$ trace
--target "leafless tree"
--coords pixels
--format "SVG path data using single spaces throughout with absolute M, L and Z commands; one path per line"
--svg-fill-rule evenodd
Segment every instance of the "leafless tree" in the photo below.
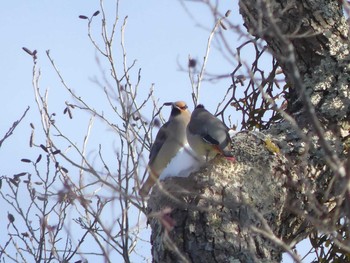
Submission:
M 114 262 L 116 251 L 125 262 L 144 260 L 149 256 L 138 255 L 136 244 L 140 243 L 141 216 L 144 206 L 140 199 L 136 194 L 145 169 L 144 154 L 150 147 L 154 119 L 159 118 L 159 109 L 153 95 L 153 89 L 151 85 L 147 98 L 139 97 L 140 70 L 135 69 L 137 61 L 127 62 L 124 40 L 127 18 L 120 20 L 118 14 L 119 2 L 116 0 L 115 15 L 112 21 L 105 15 L 104 1 L 100 1 L 100 9 L 90 16 L 80 15 L 80 19 L 86 22 L 89 39 L 98 52 L 97 61 L 101 69 L 101 76 L 93 81 L 104 93 L 106 107 L 102 110 L 96 109 L 66 82 L 49 50 L 46 51 L 46 57 L 40 57 L 38 51 L 23 48 L 33 59 L 32 84 L 40 119 L 32 121 L 29 141 L 30 151 L 38 153 L 34 159 L 24 156 L 21 161 L 27 165 L 27 170 L 12 176 L 4 175 L 1 179 L 2 184 L 1 197 L 12 209 L 8 214 L 7 241 L 0 245 L 0 260 L 18 262 L 81 262 L 100 257 L 106 262 Z M 38 65 L 41 59 L 48 59 L 57 75 L 68 98 L 61 108 L 50 107 L 50 95 L 48 89 L 43 89 L 40 84 L 41 72 Z M 96 145 L 92 152 L 89 140 L 94 129 L 107 129 L 119 140 L 114 148 L 113 158 L 108 157 L 108 147 L 102 144 Z M 78 140 L 66 129 L 71 125 L 86 125 L 79 130 L 85 131 Z M 117 57 L 113 50 L 116 40 L 122 54 Z M 12 126 L 1 142 L 10 136 L 20 120 Z M 92 27 L 101 26 L 101 35 L 95 36 Z M 152 116 L 142 114 L 146 106 L 151 108 Z M 105 65 L 111 70 L 107 73 L 102 72 Z M 104 125 L 95 125 L 96 119 Z

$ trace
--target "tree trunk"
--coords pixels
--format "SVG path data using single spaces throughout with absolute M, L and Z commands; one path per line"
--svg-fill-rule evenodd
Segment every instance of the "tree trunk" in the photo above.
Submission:
M 240 9 L 248 31 L 253 35 L 265 40 L 285 73 L 290 87 L 287 100 L 288 106 L 287 112 L 296 120 L 298 127 L 291 121 L 285 121 L 264 132 L 241 132 L 234 138 L 233 151 L 237 161 L 233 163 L 221 158 L 215 159 L 202 169 L 188 178 L 175 178 L 167 179 L 154 189 L 149 201 L 149 218 L 152 229 L 153 262 L 280 262 L 283 251 L 288 251 L 298 241 L 305 237 L 315 228 L 329 230 L 342 212 L 328 214 L 334 206 L 334 196 L 343 201 L 343 194 L 347 191 L 342 160 L 349 129 L 349 94 L 348 83 L 350 79 L 348 25 L 342 13 L 342 8 L 338 1 L 293 0 L 267 1 L 240 0 Z
M 267 235 L 271 236 L 270 230 L 287 239 L 292 235 L 285 233 L 284 224 L 293 225 L 296 229 L 302 227 L 302 221 L 290 217 L 289 213 L 285 213 L 285 207 L 290 201 L 285 185 L 289 181 L 296 177 L 292 170 L 287 166 L 288 162 L 282 154 L 277 154 L 268 150 L 265 143 L 266 137 L 261 133 L 240 133 L 234 140 L 234 153 L 238 161 L 234 163 L 221 158 L 216 158 L 200 171 L 187 178 L 173 178 L 166 181 L 161 185 L 163 189 L 155 188 L 149 201 L 152 231 L 153 252 L 154 262 L 187 262 L 178 255 L 180 254 L 190 262 L 234 262 L 233 259 L 238 259 L 242 262 L 263 262 L 280 261 L 282 249 L 262 235 L 256 233 L 265 224 L 269 223 L 271 229 L 265 229 Z M 174 220 L 174 229 L 168 232 L 161 215 L 154 212 L 166 210 L 171 207 L 170 215 Z

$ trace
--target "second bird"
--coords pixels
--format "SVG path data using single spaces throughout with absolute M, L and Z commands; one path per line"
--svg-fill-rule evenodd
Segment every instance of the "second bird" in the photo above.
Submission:
M 208 160 L 214 157 L 218 154 L 224 155 L 226 157 L 232 157 L 232 153 L 230 152 L 231 146 L 231 140 L 229 135 L 227 126 L 221 121 L 205 109 L 203 105 L 199 104 L 195 109 L 192 114 L 190 121 L 187 128 L 187 139 L 189 144 L 194 151 L 200 156 L 205 156 L 207 161 Z
M 162 172 L 166 167 L 174 156 L 176 155 L 180 148 L 184 146 L 187 142 L 186 135 L 186 127 L 190 120 L 191 114 L 185 102 L 181 101 L 170 103 L 166 103 L 163 105 L 171 105 L 172 107 L 171 113 L 168 121 L 161 127 L 151 148 L 149 157 L 148 168 L 149 175 L 146 181 L 140 189 L 139 194 L 143 197 L 147 196 L 150 190 L 157 180 Z

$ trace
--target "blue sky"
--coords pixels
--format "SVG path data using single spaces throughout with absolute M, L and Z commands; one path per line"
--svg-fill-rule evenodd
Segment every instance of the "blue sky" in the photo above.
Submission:
M 87 21 L 79 19 L 78 15 L 85 15 L 89 16 L 99 9 L 99 1 L 74 1 L 4 1 L 0 19 L 0 29 L 4 37 L 0 44 L 1 54 L 2 95 L 0 101 L 3 107 L 8 110 L 2 112 L 0 128 L 2 132 L 15 120 L 21 115 L 27 105 L 32 105 L 29 116 L 35 116 L 36 112 L 33 106 L 33 91 L 31 86 L 32 70 L 32 58 L 21 49 L 25 47 L 38 51 L 38 66 L 41 71 L 41 88 L 49 88 L 51 96 L 58 103 L 66 100 L 62 95 L 60 83 L 46 56 L 45 51 L 49 50 L 57 65 L 70 87 L 86 98 L 95 99 L 97 88 L 90 79 L 101 76 L 95 60 L 95 51 L 87 36 Z M 120 26 L 123 21 L 124 17 L 129 16 L 125 36 L 128 61 L 138 60 L 135 69 L 141 68 L 141 91 L 146 95 L 153 82 L 155 94 L 161 103 L 173 100 L 186 100 L 190 105 L 191 99 L 190 85 L 188 74 L 178 70 L 178 62 L 186 68 L 188 55 L 201 61 L 204 55 L 209 31 L 213 25 L 213 20 L 207 8 L 200 4 L 194 3 L 187 5 L 194 16 L 194 20 L 188 16 L 178 1 L 151 1 L 129 0 L 120 2 Z M 213 111 L 230 84 L 230 79 L 226 79 L 214 87 L 207 83 L 202 84 L 202 102 Z M 228 73 L 231 68 L 227 62 L 214 55 L 214 49 L 208 63 L 208 71 L 220 73 Z M 112 23 L 115 11 L 114 1 L 106 1 L 105 6 Z M 231 16 L 237 18 L 237 3 L 231 5 L 231 1 L 224 1 L 225 6 L 221 10 L 236 9 Z M 100 32 L 100 22 L 98 16 L 93 27 L 93 32 L 98 39 Z M 196 23 L 206 26 L 208 30 L 201 28 Z M 114 45 L 120 45 L 117 40 Z
M 87 36 L 87 21 L 79 19 L 79 15 L 89 16 L 100 9 L 98 0 L 47 0 L 13 1 L 3 2 L 0 14 L 0 31 L 2 35 L 0 46 L 1 91 L 0 102 L 3 109 L 0 114 L 0 138 L 15 121 L 19 118 L 27 106 L 31 107 L 28 115 L 9 140 L 5 142 L 0 151 L 1 175 L 8 175 L 22 171 L 17 166 L 20 159 L 29 155 L 27 151 L 30 132 L 29 123 L 33 122 L 39 125 L 37 109 L 35 105 L 32 84 L 32 58 L 22 50 L 22 47 L 38 51 L 38 67 L 41 71 L 41 87 L 49 90 L 51 109 L 63 112 L 65 102 L 72 98 L 65 92 L 45 53 L 48 49 L 69 86 L 89 102 L 93 103 L 96 108 L 103 109 L 105 101 L 100 100 L 102 92 L 90 79 L 101 77 L 100 70 L 96 63 L 96 53 Z M 123 22 L 124 17 L 128 16 L 125 38 L 128 59 L 129 63 L 136 59 L 135 73 L 141 67 L 141 95 L 146 96 L 152 84 L 154 84 L 154 94 L 161 104 L 167 101 L 186 100 L 192 109 L 190 85 L 188 73 L 179 71 L 178 62 L 186 68 L 188 55 L 201 62 L 205 53 L 208 36 L 214 22 L 209 10 L 203 5 L 191 1 L 186 5 L 193 16 L 188 16 L 178 0 L 163 1 L 157 0 L 122 0 L 120 4 L 119 25 Z M 214 84 L 202 83 L 201 102 L 213 112 L 232 81 L 228 78 Z M 235 61 L 227 62 L 212 48 L 207 67 L 209 72 L 221 74 L 230 72 L 236 65 Z M 220 1 L 220 9 L 224 14 L 229 8 L 233 11 L 228 19 L 244 28 L 238 14 L 237 1 Z M 108 18 L 112 24 L 115 10 L 115 1 L 106 0 L 105 5 Z M 95 132 L 94 139 L 97 143 L 101 139 L 113 141 L 113 134 L 107 132 L 103 134 Z M 234 48 L 244 41 L 237 35 L 227 32 Z M 93 26 L 93 33 L 98 39 L 100 34 L 100 16 L 98 16 Z M 79 133 L 82 126 L 78 124 L 74 127 L 69 127 L 68 132 L 74 135 Z M 108 67 L 104 63 L 102 69 L 108 72 Z M 120 45 L 118 37 L 114 45 Z M 169 116 L 166 111 L 163 116 Z M 7 210 L 0 212 L 7 214 Z

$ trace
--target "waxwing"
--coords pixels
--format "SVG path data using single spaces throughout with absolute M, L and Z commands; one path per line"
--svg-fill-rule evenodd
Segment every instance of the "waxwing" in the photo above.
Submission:
M 229 130 L 225 124 L 205 109 L 203 105 L 199 104 L 195 109 L 192 114 L 191 118 L 186 130 L 188 143 L 191 147 L 199 156 L 204 156 L 208 160 L 213 158 L 218 154 L 224 155 L 226 157 L 232 157 L 232 153 L 230 152 L 231 146 L 231 140 L 228 132 Z
M 187 142 L 186 133 L 186 129 L 188 122 L 189 124 L 191 114 L 185 102 L 181 101 L 170 103 L 164 103 L 164 105 L 171 105 L 172 107 L 171 113 L 168 121 L 161 127 L 151 148 L 149 157 L 148 168 L 149 175 L 146 181 L 141 188 L 139 192 L 140 196 L 144 197 L 148 194 L 150 190 L 157 180 L 162 172 L 166 167 L 174 156 L 176 155 L 180 148 L 184 146 Z

